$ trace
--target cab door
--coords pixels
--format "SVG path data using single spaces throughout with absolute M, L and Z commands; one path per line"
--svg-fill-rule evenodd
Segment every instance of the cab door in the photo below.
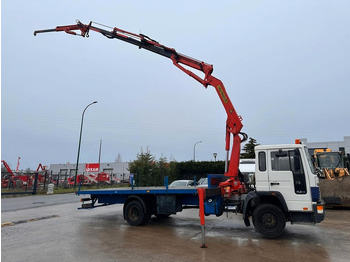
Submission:
M 311 196 L 309 190 L 309 183 L 306 177 L 302 163 L 299 149 L 281 149 L 277 150 L 269 150 L 268 154 L 269 156 L 269 187 L 270 191 L 280 192 L 284 198 L 290 211 L 301 211 L 312 210 L 311 203 Z

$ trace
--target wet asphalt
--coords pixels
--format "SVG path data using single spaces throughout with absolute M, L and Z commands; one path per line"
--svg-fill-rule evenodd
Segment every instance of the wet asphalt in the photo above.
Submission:
M 77 210 L 80 206 L 79 198 L 73 194 L 62 196 L 37 196 L 21 197 L 10 199 L 2 199 L 1 232 L 1 261 L 319 261 L 349 261 L 350 247 L 350 210 L 340 210 L 326 209 L 326 220 L 316 225 L 293 225 L 287 224 L 284 234 L 277 239 L 268 239 L 256 232 L 253 227 L 245 228 L 241 215 L 232 213 L 218 217 L 212 216 L 206 217 L 206 243 L 208 248 L 200 248 L 202 238 L 197 209 L 189 209 L 165 219 L 158 219 L 153 217 L 148 225 L 137 227 L 130 226 L 124 221 L 122 213 L 123 205 L 115 205 L 86 210 Z

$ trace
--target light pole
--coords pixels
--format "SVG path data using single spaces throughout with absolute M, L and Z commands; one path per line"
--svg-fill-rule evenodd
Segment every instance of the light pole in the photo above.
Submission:
M 196 161 L 195 158 L 195 148 L 198 143 L 202 143 L 202 141 L 199 141 L 195 143 L 194 146 L 193 160 Z
M 84 115 L 87 108 L 92 105 L 98 102 L 96 101 L 93 102 L 86 106 L 84 110 L 83 110 L 81 122 L 80 134 L 79 141 L 77 157 L 77 160 L 75 173 L 74 186 L 74 190 L 76 187 L 77 177 L 79 161 L 80 150 L 81 142 L 82 133 L 83 125 Z

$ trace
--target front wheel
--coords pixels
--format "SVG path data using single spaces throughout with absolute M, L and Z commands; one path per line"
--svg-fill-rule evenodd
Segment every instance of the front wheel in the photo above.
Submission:
M 282 234 L 286 224 L 286 220 L 284 214 L 281 209 L 274 205 L 270 204 L 261 204 L 254 210 L 253 215 L 253 223 L 256 230 L 262 234 L 268 237 L 276 237 Z

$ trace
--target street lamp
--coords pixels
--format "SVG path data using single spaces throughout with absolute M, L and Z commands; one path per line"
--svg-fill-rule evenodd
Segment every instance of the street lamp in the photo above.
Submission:
M 83 110 L 81 122 L 80 134 L 79 141 L 77 157 L 77 160 L 75 173 L 74 186 L 74 190 L 76 187 L 77 177 L 79 161 L 80 150 L 81 142 L 82 133 L 83 125 L 83 121 L 85 112 L 88 107 L 98 102 L 96 101 L 93 102 L 86 106 L 84 110 Z
M 198 143 L 202 143 L 202 141 L 199 141 L 195 143 L 194 146 L 193 160 L 196 161 L 195 158 L 195 148 Z

